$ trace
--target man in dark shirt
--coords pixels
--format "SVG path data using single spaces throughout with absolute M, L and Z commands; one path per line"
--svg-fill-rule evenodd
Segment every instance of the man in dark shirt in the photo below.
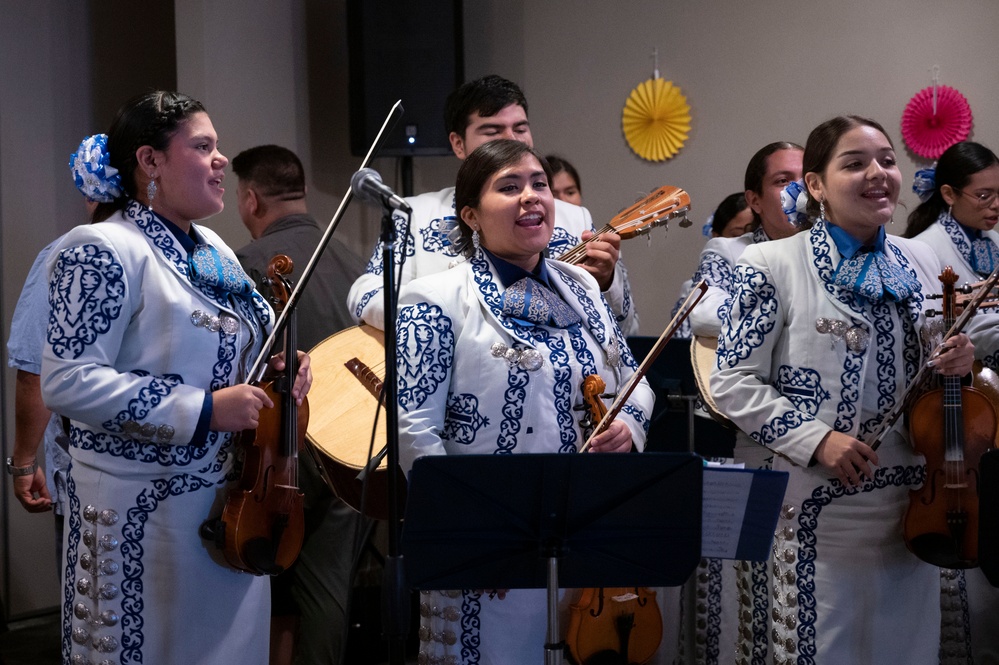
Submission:
M 355 530 L 360 522 L 356 513 L 336 497 L 323 482 L 312 458 L 300 456 L 299 484 L 305 495 L 305 539 L 296 565 L 272 580 L 272 663 L 290 663 L 289 646 L 293 649 L 295 664 L 339 664 L 348 628 L 347 612 Z M 293 282 L 304 272 L 324 233 L 307 211 L 304 171 L 299 159 L 290 149 L 268 144 L 243 151 L 232 160 L 232 168 L 238 179 L 237 193 L 239 214 L 254 240 L 236 252 L 238 259 L 265 295 L 269 294 L 263 283 L 270 260 L 277 254 L 287 254 L 294 263 Z M 334 237 L 320 258 L 299 299 L 296 314 L 298 348 L 308 350 L 336 332 L 354 324 L 346 305 L 347 294 L 354 280 L 364 272 L 364 262 Z M 298 618 L 297 640 L 293 632 Z

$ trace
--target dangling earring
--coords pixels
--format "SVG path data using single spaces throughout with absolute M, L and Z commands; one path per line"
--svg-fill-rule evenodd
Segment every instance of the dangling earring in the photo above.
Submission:
M 155 175 L 151 175 L 146 189 L 147 199 L 147 207 L 151 210 L 153 210 L 153 201 L 157 192 L 157 186 L 155 180 Z
M 475 253 L 478 254 L 480 247 L 480 236 L 477 228 L 472 230 L 472 242 L 473 248 Z
M 953 206 L 951 204 L 948 208 L 948 217 L 949 217 L 953 218 L 952 214 L 952 210 Z
M 824 204 L 824 200 L 820 200 L 820 220 L 825 220 L 826 218 L 826 214 Z

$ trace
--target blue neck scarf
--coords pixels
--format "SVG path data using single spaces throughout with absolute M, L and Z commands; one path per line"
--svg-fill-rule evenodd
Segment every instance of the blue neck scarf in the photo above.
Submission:
M 254 286 L 242 268 L 237 262 L 222 254 L 215 248 L 205 243 L 199 243 L 191 236 L 196 233 L 192 225 L 192 234 L 185 233 L 174 223 L 161 216 L 156 216 L 174 236 L 188 253 L 188 275 L 192 283 L 200 287 L 211 287 L 229 294 L 245 297 L 250 296 L 254 290 Z
M 847 232 L 828 222 L 828 229 L 841 255 L 841 259 L 832 276 L 833 283 L 875 302 L 885 299 L 900 301 L 904 300 L 920 290 L 920 284 L 914 277 L 890 260 L 884 251 L 886 233 L 883 227 L 879 228 L 877 236 L 872 246 L 864 246 Z
M 581 318 L 551 287 L 550 277 L 544 260 L 539 261 L 538 268 L 532 273 L 506 261 L 483 249 L 488 256 L 505 288 L 502 298 L 502 315 L 524 324 L 532 324 L 563 328 L 569 328 L 580 323 Z

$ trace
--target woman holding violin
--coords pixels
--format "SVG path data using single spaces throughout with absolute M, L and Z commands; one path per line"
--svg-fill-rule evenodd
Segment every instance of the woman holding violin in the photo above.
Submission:
M 550 170 L 545 160 L 524 143 L 499 139 L 478 147 L 463 163 L 458 173 L 455 198 L 467 260 L 449 271 L 412 281 L 401 290 L 398 323 L 400 457 L 407 474 L 416 458 L 424 455 L 461 454 L 577 453 L 587 439 L 588 429 L 580 424 L 583 380 L 590 375 L 600 375 L 610 393 L 621 389 L 637 367 L 595 280 L 585 270 L 542 257 L 553 230 L 554 210 Z M 507 592 L 468 590 L 421 594 L 421 662 L 497 664 L 539 662 L 543 654 L 546 620 L 545 590 L 514 590 Z M 593 452 L 625 452 L 643 449 L 654 395 L 643 379 L 616 420 L 591 442 Z M 510 492 L 516 492 L 516 480 L 511 479 Z
M 959 333 L 934 349 L 923 336 L 927 293 L 938 291 L 939 260 L 924 244 L 885 235 L 884 226 L 892 219 L 902 182 L 892 143 L 878 123 L 861 117 L 845 115 L 820 124 L 808 137 L 802 162 L 814 227 L 789 239 L 748 247 L 739 262 L 730 318 L 723 326 L 711 384 L 720 410 L 751 439 L 775 452 L 773 468 L 791 474 L 774 542 L 772 605 L 764 612 L 772 619 L 770 647 L 774 663 L 938 663 L 940 642 L 940 584 L 938 568 L 919 560 L 906 549 L 901 528 L 910 489 L 923 484 L 923 458 L 914 452 L 901 420 L 884 436 L 875 452 L 871 438 L 885 414 L 898 402 L 923 362 L 944 376 L 970 373 L 975 351 L 967 335 Z
M 225 158 L 219 151 L 216 132 L 202 104 L 182 94 L 159 91 L 139 96 L 121 107 L 108 134 L 86 138 L 71 166 L 90 197 L 100 201 L 90 225 L 73 228 L 50 254 L 50 316 L 42 369 L 42 390 L 46 405 L 69 420 L 71 467 L 68 483 L 69 502 L 64 543 L 63 662 L 266 663 L 270 599 L 267 580 L 226 568 L 219 549 L 199 537 L 200 523 L 221 513 L 227 482 L 234 479 L 234 432 L 257 428 L 260 410 L 275 405 L 261 387 L 242 383 L 274 320 L 272 309 L 256 292 L 230 250 L 214 232 L 193 222 L 221 212 Z M 301 401 L 312 382 L 308 357 L 302 354 L 293 394 Z M 284 368 L 283 354 L 270 361 L 273 370 Z
M 923 201 L 909 216 L 905 236 L 925 242 L 936 252 L 942 264 L 952 266 L 959 277 L 959 283 L 970 283 L 983 280 L 999 266 L 999 233 L 995 230 L 999 219 L 999 157 L 986 146 L 971 141 L 956 143 L 943 153 L 934 167 L 918 171 L 912 187 Z M 999 590 L 993 588 L 978 568 L 945 571 L 944 611 L 954 607 L 952 626 L 962 626 L 967 615 L 966 631 L 970 632 L 971 655 L 977 663 L 999 662 L 999 633 L 994 629 L 999 606 Z M 973 336 L 977 357 L 984 367 L 994 371 L 999 369 L 999 342 L 993 332 L 999 329 L 999 316 L 991 309 L 982 309 L 975 316 L 990 324 L 981 329 L 993 334 Z

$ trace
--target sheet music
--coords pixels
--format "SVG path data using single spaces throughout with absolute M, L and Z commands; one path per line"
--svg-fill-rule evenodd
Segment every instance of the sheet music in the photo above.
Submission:
M 702 516 L 702 534 L 701 551 L 703 557 L 732 559 L 736 557 L 741 535 L 745 513 L 754 477 L 753 472 L 743 472 L 737 469 L 709 466 L 703 470 Z

